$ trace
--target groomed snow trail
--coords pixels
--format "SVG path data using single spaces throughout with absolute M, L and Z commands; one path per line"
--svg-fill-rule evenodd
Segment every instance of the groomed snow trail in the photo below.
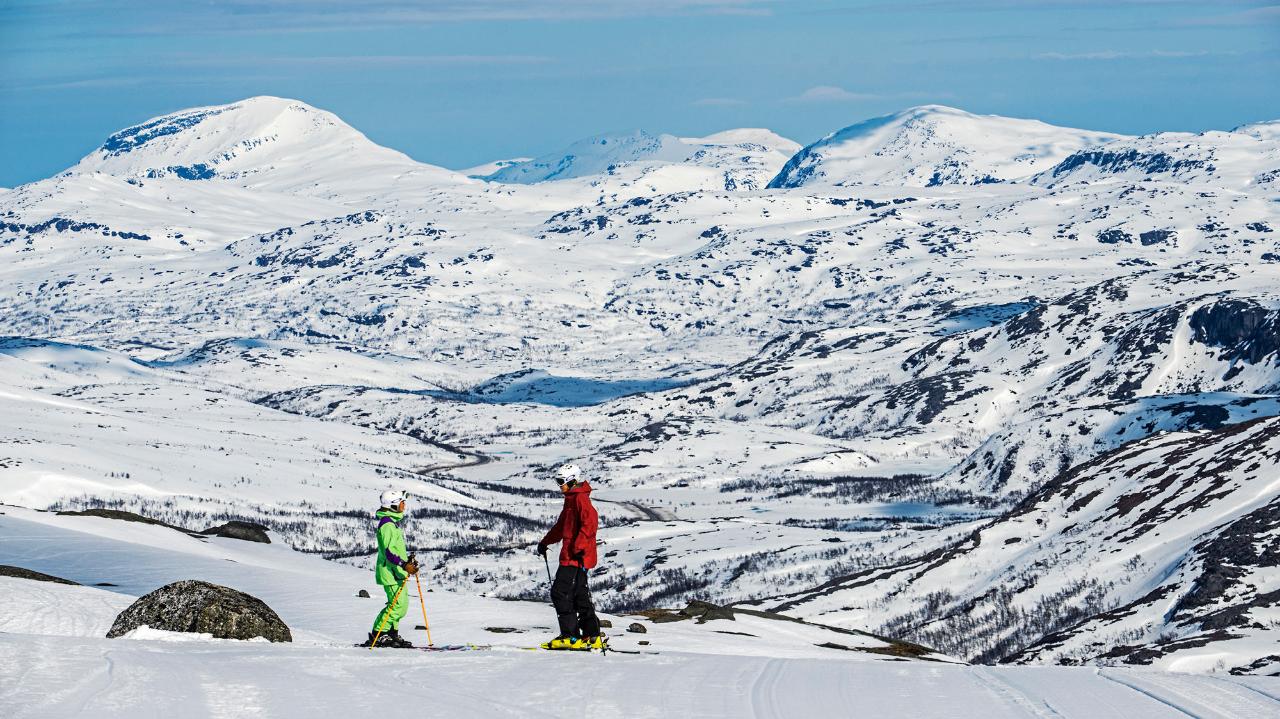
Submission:
M 821 627 L 743 615 L 733 621 L 653 623 L 644 618 L 609 615 L 615 645 L 658 654 L 587 655 L 520 650 L 552 632 L 553 611 L 546 605 L 440 591 L 425 595 L 437 643 L 493 643 L 493 651 L 435 653 L 363 650 L 349 645 L 363 638 L 380 603 L 355 596 L 359 588 L 375 590 L 370 572 L 299 553 L 281 545 L 192 536 L 162 527 L 90 517 L 68 517 L 7 507 L 0 516 L 0 562 L 58 574 L 75 581 L 117 585 L 108 589 L 15 579 L 0 579 L 0 717 L 7 719 L 158 717 L 204 718 L 365 716 L 374 706 L 391 716 L 530 717 L 580 715 L 595 717 L 747 717 L 906 716 L 957 719 L 1133 719 L 1176 717 L 1258 719 L 1280 717 L 1280 679 L 1106 668 L 981 666 L 905 660 L 872 652 L 879 640 L 829 632 Z M 107 640 L 103 636 L 117 613 L 139 595 L 175 579 L 197 577 L 239 588 L 267 601 L 294 630 L 293 644 L 161 638 Z M 648 624 L 647 634 L 622 632 L 633 620 Z M 423 632 L 401 628 L 413 642 L 425 642 Z M 833 637 L 851 650 L 823 648 Z
M 1262 716 L 1280 716 L 1280 703 L 1257 690 L 1231 682 L 1224 682 L 1212 676 L 1121 672 L 1112 668 L 1099 671 L 1101 676 L 1137 690 L 1166 704 L 1185 715 L 1207 719 Z
M 242 643 L 138 641 L 0 634 L 0 665 L 7 668 L 0 689 L 0 711 L 13 718 L 184 716 L 192 718 L 357 716 L 378 705 L 394 716 L 507 717 L 558 717 L 570 706 L 574 714 L 596 717 L 745 717 L 776 718 L 857 715 L 993 719 L 1051 716 L 1085 719 L 1182 717 L 1264 719 L 1280 716 L 1280 704 L 1230 679 L 1124 670 L 1097 671 L 1062 667 L 988 667 L 677 654 L 634 656 L 569 655 L 514 651 L 431 654 L 368 651 L 342 647 L 292 647 Z

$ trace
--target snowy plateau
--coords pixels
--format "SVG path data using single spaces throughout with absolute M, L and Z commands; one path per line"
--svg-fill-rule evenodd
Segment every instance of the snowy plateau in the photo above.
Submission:
M 643 131 L 589 137 L 555 153 L 448 171 L 375 144 L 332 114 L 294 100 L 260 97 L 155 118 L 115 133 L 73 168 L 0 193 L 0 563 L 73 581 L 41 582 L 13 569 L 0 578 L 0 715 L 19 717 L 351 716 L 391 690 L 403 716 L 591 716 L 1280 717 L 1280 121 L 1209 132 L 1120 136 L 928 105 L 857 123 L 804 146 L 760 128 L 693 138 Z M 553 633 L 543 563 L 531 550 L 560 508 L 548 470 L 567 460 L 583 466 L 603 522 L 592 592 L 621 654 L 524 652 Z M 490 648 L 442 653 L 356 649 L 377 609 L 372 522 L 379 492 L 393 486 L 411 493 L 407 538 L 422 565 L 434 641 Z M 261 597 L 293 630 L 291 645 L 146 631 L 106 640 L 113 618 L 136 598 L 180 578 L 212 581 Z M 193 533 L 232 519 L 268 527 L 270 545 Z M 728 608 L 697 620 L 673 613 L 695 599 Z M 93 509 L 133 511 L 163 525 L 73 513 Z

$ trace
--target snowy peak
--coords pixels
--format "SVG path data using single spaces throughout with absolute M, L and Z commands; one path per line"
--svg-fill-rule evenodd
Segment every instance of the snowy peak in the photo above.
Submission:
M 530 184 L 543 181 L 576 178 L 590 175 L 607 174 L 619 165 L 644 160 L 679 162 L 688 154 L 680 139 L 668 134 L 655 134 L 640 129 L 632 132 L 603 134 L 577 141 L 561 151 L 540 156 L 531 160 L 506 166 L 485 178 L 499 183 Z
M 260 187 L 262 182 L 294 179 L 301 184 L 327 173 L 378 167 L 397 173 L 420 168 L 437 169 L 417 163 L 401 153 L 377 145 L 335 115 L 295 100 L 263 96 L 225 105 L 196 108 L 162 116 L 112 134 L 103 145 L 72 169 L 73 173 L 103 173 L 132 179 L 231 180 Z
M 1247 186 L 1274 187 L 1280 178 L 1280 121 L 1242 126 L 1231 132 L 1211 131 L 1200 133 L 1166 132 L 1118 141 L 1105 146 L 1078 150 L 1035 178 L 1034 183 L 1046 186 L 1159 180 L 1169 182 L 1242 188 Z
M 649 179 L 669 189 L 755 189 L 763 186 L 799 145 L 766 129 L 745 128 L 725 131 L 701 138 L 684 138 L 641 130 L 594 136 L 574 143 L 562 151 L 550 153 L 531 160 L 507 165 L 483 178 L 494 182 L 524 184 L 579 178 Z M 650 176 L 681 168 L 692 170 L 688 177 L 679 172 L 666 173 L 674 176 L 658 180 Z
M 949 107 L 928 104 L 864 121 L 827 136 L 798 152 L 768 186 L 777 188 L 882 184 L 912 186 L 967 185 L 1014 181 L 1048 169 L 1077 150 L 1119 139 L 1118 135 L 1057 127 L 1039 121 L 976 115 Z
M 749 148 L 753 146 L 783 153 L 789 156 L 800 150 L 801 145 L 770 130 L 763 128 L 740 128 L 723 131 L 699 138 L 682 138 L 686 142 L 692 144 L 725 146 Z
M 491 161 L 467 168 L 459 170 L 460 173 L 472 178 L 482 179 L 503 169 L 511 166 L 530 161 L 533 158 L 525 157 L 514 158 Z
M 1271 120 L 1243 125 L 1234 129 L 1233 132 L 1250 136 L 1260 140 L 1280 140 L 1280 120 Z

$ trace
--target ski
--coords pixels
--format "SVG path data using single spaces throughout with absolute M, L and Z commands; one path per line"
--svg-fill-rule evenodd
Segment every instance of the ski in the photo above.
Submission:
M 391 646 L 381 647 L 377 649 L 418 651 L 429 652 L 464 651 L 480 651 L 491 650 L 495 647 L 491 645 L 459 644 L 451 645 L 418 646 L 406 647 L 393 647 Z M 359 644 L 354 646 L 365 649 L 369 648 L 367 644 Z
M 606 644 L 603 648 L 561 649 L 553 649 L 539 645 L 537 646 L 517 647 L 516 649 L 528 651 L 548 651 L 578 653 L 595 653 L 603 655 L 616 653 L 632 655 L 637 655 L 648 654 L 655 655 L 660 653 L 656 651 L 634 650 L 617 649 Z

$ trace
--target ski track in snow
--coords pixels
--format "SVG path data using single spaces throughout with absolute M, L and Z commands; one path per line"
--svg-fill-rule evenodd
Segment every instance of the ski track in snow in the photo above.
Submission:
M 379 602 L 353 597 L 355 588 L 370 585 L 368 572 L 297 553 L 283 546 L 191 537 L 160 526 L 8 509 L 0 518 L 0 563 L 47 563 L 73 580 L 108 577 L 134 596 L 178 577 L 205 576 L 263 597 L 295 630 L 292 644 L 199 640 L 104 639 L 104 628 L 131 596 L 101 589 L 6 578 L 0 586 L 0 716 L 16 719 L 115 718 L 161 715 L 216 719 L 232 717 L 314 717 L 363 714 L 392 686 L 396 695 L 390 716 L 511 717 L 563 717 L 565 706 L 590 717 L 746 717 L 794 719 L 841 715 L 946 717 L 957 719 L 1136 719 L 1195 716 L 1206 719 L 1274 717 L 1280 706 L 1266 694 L 1280 692 L 1280 680 L 1258 677 L 1178 675 L 1148 670 L 959 665 L 821 648 L 820 627 L 742 615 L 731 622 L 657 624 L 635 617 L 612 616 L 614 644 L 655 654 L 576 654 L 521 650 L 549 630 L 553 611 L 545 603 L 510 602 L 443 591 L 432 592 L 427 603 L 438 642 L 493 643 L 491 651 L 430 653 L 368 650 L 347 645 L 365 632 Z M 29 611 L 22 598 L 31 596 L 60 607 L 22 634 L 17 621 Z M 647 622 L 644 636 L 620 631 L 628 621 Z M 857 646 L 873 640 L 841 633 L 839 642 Z M 490 634 L 483 627 L 516 627 L 518 634 Z M 730 629 L 756 635 L 755 639 L 719 634 Z M 406 630 L 413 641 L 423 642 L 422 631 Z
M 996 693 L 1025 710 L 1029 715 L 1043 719 L 1059 719 L 1063 716 L 1046 701 L 1038 701 L 1007 682 L 985 667 L 975 667 L 973 674 L 974 678 L 990 687 Z
M 176 711 L 183 717 L 307 717 L 362 714 L 381 691 L 395 687 L 392 716 L 563 717 L 566 705 L 589 717 L 751 717 L 781 719 L 857 714 L 863 716 L 919 716 L 984 719 L 1059 717 L 1066 719 L 1161 719 L 1168 717 L 1263 719 L 1276 716 L 1280 704 L 1260 698 L 1235 680 L 1126 670 L 1094 671 L 1080 668 L 930 666 L 926 664 L 864 663 L 798 659 L 668 654 L 653 656 L 550 655 L 542 652 L 482 652 L 441 655 L 390 652 L 374 654 L 355 648 L 240 646 L 57 637 L 28 638 L 0 634 L 0 665 L 29 667 L 25 675 L 0 690 L 0 705 L 11 718 L 136 717 Z
M 1235 682 L 1225 682 L 1218 678 L 1202 676 L 1127 672 L 1122 674 L 1117 670 L 1102 669 L 1097 673 L 1106 679 L 1122 684 L 1151 697 L 1186 715 L 1200 719 L 1266 719 L 1280 716 L 1280 703 L 1263 695 L 1250 687 L 1242 687 Z

